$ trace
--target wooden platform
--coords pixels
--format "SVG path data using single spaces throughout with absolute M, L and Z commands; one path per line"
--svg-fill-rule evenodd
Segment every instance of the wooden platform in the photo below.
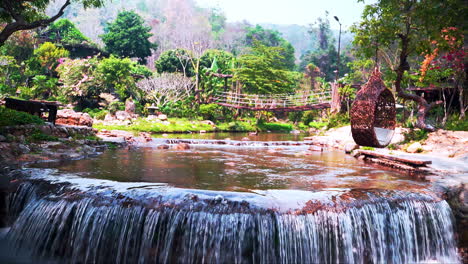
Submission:
M 356 157 L 362 156 L 364 160 L 384 166 L 389 167 L 408 172 L 413 173 L 427 173 L 427 165 L 432 164 L 432 161 L 427 160 L 413 159 L 405 158 L 392 155 L 388 154 L 380 153 L 374 151 L 360 150 L 356 150 L 353 155 Z M 423 176 L 420 178 L 424 178 Z

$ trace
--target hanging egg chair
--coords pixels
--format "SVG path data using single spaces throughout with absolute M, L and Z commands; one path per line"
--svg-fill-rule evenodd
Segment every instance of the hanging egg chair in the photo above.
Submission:
M 395 100 L 391 91 L 386 88 L 381 78 L 381 74 L 378 68 L 376 68 L 365 85 L 358 92 L 354 102 L 350 111 L 351 126 L 351 130 L 354 141 L 359 145 L 364 146 L 381 148 L 386 146 L 390 143 L 394 133 L 396 121 L 396 115 Z

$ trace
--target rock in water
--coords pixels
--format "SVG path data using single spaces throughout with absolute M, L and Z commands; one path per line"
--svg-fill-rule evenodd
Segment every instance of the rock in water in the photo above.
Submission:
M 190 149 L 190 145 L 186 143 L 181 143 L 175 146 L 174 147 L 175 150 L 186 150 Z

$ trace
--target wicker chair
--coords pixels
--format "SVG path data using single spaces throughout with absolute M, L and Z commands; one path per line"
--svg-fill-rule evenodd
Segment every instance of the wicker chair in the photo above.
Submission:
M 380 71 L 377 69 L 372 73 L 368 82 L 358 93 L 350 111 L 351 125 L 351 131 L 354 140 L 358 145 L 381 148 L 386 146 L 390 143 L 393 136 L 396 122 L 396 115 L 395 100 L 391 91 L 386 88 L 382 80 Z

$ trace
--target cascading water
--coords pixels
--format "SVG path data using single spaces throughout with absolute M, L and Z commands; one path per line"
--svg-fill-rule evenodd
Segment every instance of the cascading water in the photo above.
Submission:
M 263 208 L 251 203 L 215 198 L 207 199 L 182 193 L 184 199 L 178 203 L 166 198 L 165 192 L 142 192 L 138 198 L 116 191 L 102 191 L 109 188 L 96 189 L 95 185 L 86 192 L 62 186 L 51 192 L 38 191 L 40 184 L 25 182 L 11 198 L 11 210 L 17 213 L 17 218 L 7 236 L 7 241 L 15 248 L 29 248 L 34 256 L 53 257 L 75 263 L 417 263 L 430 260 L 436 260 L 443 263 L 458 263 L 450 209 L 447 203 L 427 195 L 401 192 L 385 196 L 367 194 L 367 199 L 353 199 L 351 203 L 339 198 L 328 199 L 327 203 L 311 202 L 299 209 L 286 211 Z

